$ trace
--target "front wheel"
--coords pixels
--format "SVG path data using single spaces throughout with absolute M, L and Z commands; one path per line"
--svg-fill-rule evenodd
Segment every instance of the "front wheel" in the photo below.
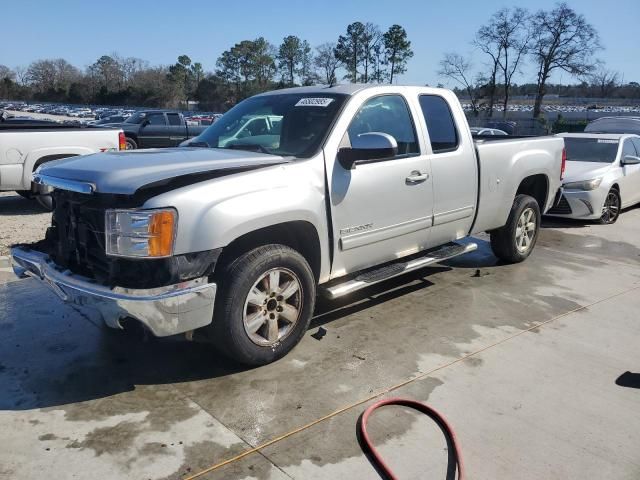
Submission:
M 530 196 L 521 194 L 516 196 L 506 224 L 502 227 L 490 233 L 491 246 L 494 253 L 498 258 L 508 263 L 518 263 L 523 261 L 529 256 L 535 245 L 538 236 L 541 220 L 540 210 L 537 201 Z
M 244 364 L 256 366 L 270 363 L 284 356 L 299 343 L 307 329 L 313 314 L 315 299 L 315 280 L 309 265 L 300 253 L 284 245 L 267 245 L 252 250 L 242 255 L 234 261 L 222 272 L 221 287 L 216 304 L 213 322 L 210 326 L 211 339 L 226 355 Z
M 604 203 L 601 216 L 598 223 L 605 224 L 612 224 L 616 222 L 619 216 L 621 206 L 621 202 L 620 195 L 617 189 L 612 188 L 608 193 Z

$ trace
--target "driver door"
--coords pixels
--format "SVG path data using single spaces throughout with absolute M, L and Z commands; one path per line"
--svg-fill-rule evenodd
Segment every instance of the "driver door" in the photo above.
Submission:
M 147 114 L 145 120 L 140 129 L 138 136 L 140 143 L 139 148 L 164 148 L 170 146 L 169 139 L 169 132 L 166 121 L 165 114 L 160 112 L 152 112 Z
M 364 133 L 375 132 L 386 133 L 394 137 L 398 144 L 398 153 L 395 157 L 365 161 L 348 170 L 336 159 L 329 180 L 334 237 L 337 241 L 331 277 L 339 276 L 411 254 L 427 247 L 432 219 L 433 202 L 429 158 L 421 152 L 413 116 L 406 98 L 400 94 L 379 95 L 367 100 L 355 115 L 343 138 L 341 146 L 350 146 L 351 138 Z

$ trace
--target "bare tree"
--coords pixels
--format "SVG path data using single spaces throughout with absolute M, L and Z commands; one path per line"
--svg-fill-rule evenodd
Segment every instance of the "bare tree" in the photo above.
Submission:
M 336 83 L 336 72 L 339 65 L 340 61 L 334 54 L 336 46 L 334 43 L 327 42 L 322 44 L 316 48 L 316 54 L 314 58 L 314 65 L 319 70 L 322 81 L 328 85 L 332 85 Z
M 17 81 L 21 86 L 25 86 L 27 84 L 28 80 L 28 71 L 27 67 L 23 66 L 16 66 L 14 69 Z
M 606 68 L 602 67 L 589 76 L 590 84 L 598 89 L 600 99 L 609 97 L 619 84 L 619 73 L 615 71 L 604 69 Z
M 460 55 L 459 54 L 450 52 L 451 53 L 445 53 L 444 57 L 440 62 L 440 70 L 438 71 L 438 75 L 454 80 L 464 88 L 469 96 L 474 114 L 478 114 L 476 94 L 470 80 L 471 70 L 471 63 Z
M 492 28 L 487 25 L 480 28 L 476 34 L 473 44 L 484 53 L 489 56 L 490 60 L 487 65 L 488 69 L 488 74 L 486 79 L 487 91 L 489 98 L 488 116 L 492 118 L 495 103 L 496 89 L 496 81 L 499 65 L 499 60 L 502 55 L 502 44 Z
M 540 115 L 542 102 L 545 94 L 545 86 L 549 78 L 554 71 L 560 69 L 576 76 L 585 76 L 593 71 L 595 62 L 592 57 L 595 51 L 601 48 L 598 34 L 594 27 L 588 23 L 583 15 L 577 13 L 565 3 L 560 3 L 551 11 L 540 10 L 532 17 L 531 28 L 534 33 L 531 54 L 538 66 L 537 83 L 537 91 L 533 114 L 535 118 Z

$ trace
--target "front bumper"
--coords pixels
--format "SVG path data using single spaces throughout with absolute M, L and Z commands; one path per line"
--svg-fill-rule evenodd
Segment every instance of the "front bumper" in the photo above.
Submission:
M 598 220 L 602 215 L 602 209 L 604 202 L 604 194 L 598 189 L 590 191 L 582 191 L 564 190 L 560 201 L 553 208 L 548 211 L 546 215 L 557 217 L 591 220 Z
M 63 301 L 94 309 L 100 314 L 107 325 L 113 328 L 122 328 L 119 320 L 129 317 L 136 319 L 146 326 L 156 336 L 167 336 L 187 332 L 211 323 L 217 286 L 204 277 L 167 286 L 149 289 L 136 289 L 117 287 L 111 288 L 97 284 L 85 277 L 75 274 L 56 265 L 47 254 L 21 247 L 12 247 L 11 252 L 14 273 L 21 278 L 29 276 L 39 279 L 52 289 Z

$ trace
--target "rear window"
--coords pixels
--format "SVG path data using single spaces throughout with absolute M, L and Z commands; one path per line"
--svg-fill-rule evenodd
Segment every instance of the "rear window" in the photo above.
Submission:
M 596 162 L 609 163 L 615 160 L 619 144 L 619 140 L 610 139 L 584 138 L 564 137 L 567 161 Z
M 442 97 L 435 95 L 420 95 L 419 101 L 426 124 L 433 153 L 440 153 L 455 150 L 458 145 L 458 136 L 452 114 L 446 101 Z

